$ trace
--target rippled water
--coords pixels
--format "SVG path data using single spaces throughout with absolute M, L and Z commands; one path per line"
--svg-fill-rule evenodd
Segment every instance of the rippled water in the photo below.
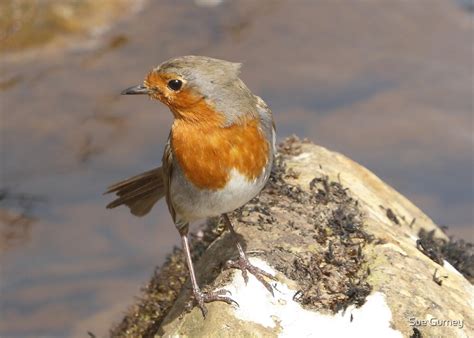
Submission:
M 111 323 L 119 320 L 123 311 L 179 238 L 163 204 L 145 219 L 133 218 L 125 208 L 110 211 L 103 208 L 110 199 L 101 195 L 107 185 L 158 165 L 171 121 L 171 115 L 165 106 L 142 97 L 119 97 L 120 90 L 140 82 L 150 69 L 167 58 L 179 55 L 201 54 L 244 63 L 242 77 L 252 90 L 266 100 L 274 111 L 280 139 L 293 133 L 345 154 L 366 166 L 417 204 L 440 225 L 449 225 L 451 233 L 473 241 L 473 128 L 472 13 L 464 2 L 438 0 L 404 2 L 370 0 L 350 1 L 226 1 L 216 6 L 196 5 L 206 1 L 171 1 L 147 2 L 143 10 L 118 23 L 94 42 L 83 38 L 65 47 L 30 50 L 13 55 L 4 53 L 0 61 L 1 149 L 1 281 L 2 294 L 0 335 L 5 336 L 85 336 L 87 330 L 104 335 Z

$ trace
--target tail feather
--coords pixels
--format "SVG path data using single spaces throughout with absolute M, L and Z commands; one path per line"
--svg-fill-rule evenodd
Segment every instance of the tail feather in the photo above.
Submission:
M 163 180 L 163 174 L 162 167 L 161 167 L 148 171 L 125 180 L 117 183 L 109 187 L 105 194 L 114 193 L 119 197 L 107 205 L 107 208 L 114 208 L 124 204 L 129 207 L 132 214 L 139 216 L 143 216 L 147 214 L 158 200 L 162 198 L 165 194 L 165 190 Z

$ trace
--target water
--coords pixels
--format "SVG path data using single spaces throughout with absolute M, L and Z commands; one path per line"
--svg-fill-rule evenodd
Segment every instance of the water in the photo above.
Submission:
M 398 2 L 384 1 L 239 1 L 204 7 L 191 2 L 170 1 L 147 2 L 143 10 L 117 23 L 98 39 L 79 38 L 73 43 L 3 55 L 0 62 L 1 138 L 2 149 L 0 218 L 2 222 L 0 243 L 2 272 L 1 336 L 85 336 L 87 330 L 103 336 L 114 321 L 119 321 L 124 310 L 173 246 L 178 244 L 178 237 L 165 207 L 161 205 L 146 218 L 135 218 L 124 208 L 111 211 L 104 208 L 110 197 L 101 195 L 107 185 L 159 165 L 172 118 L 166 107 L 143 97 L 120 97 L 120 90 L 140 82 L 151 68 L 170 57 L 189 54 L 199 54 L 243 62 L 242 77 L 253 91 L 264 98 L 274 111 L 280 139 L 293 133 L 345 154 L 370 169 L 413 201 L 439 224 L 450 226 L 450 233 L 473 241 L 473 133 L 472 14 L 457 2 L 437 1 Z

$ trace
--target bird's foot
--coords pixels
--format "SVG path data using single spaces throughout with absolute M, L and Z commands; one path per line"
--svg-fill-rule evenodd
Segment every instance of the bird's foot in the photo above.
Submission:
M 249 260 L 246 255 L 240 255 L 238 259 L 232 260 L 227 261 L 226 266 L 230 268 L 240 269 L 246 285 L 248 282 L 248 272 L 250 272 L 259 282 L 263 284 L 268 291 L 274 296 L 273 287 L 263 278 L 266 277 L 274 281 L 275 277 L 269 273 L 253 265 Z
M 239 304 L 227 295 L 231 293 L 227 290 L 223 289 L 211 292 L 204 292 L 198 289 L 193 291 L 194 298 L 197 304 L 201 311 L 204 318 L 206 317 L 207 313 L 207 309 L 205 303 L 217 301 L 221 301 L 226 303 L 230 305 L 235 304 L 238 308 Z

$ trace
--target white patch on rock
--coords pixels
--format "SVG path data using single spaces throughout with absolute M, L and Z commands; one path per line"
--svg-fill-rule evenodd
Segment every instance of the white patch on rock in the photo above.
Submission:
M 275 297 L 273 297 L 253 275 L 249 274 L 249 281 L 246 286 L 239 270 L 235 272 L 232 283 L 224 287 L 232 293 L 232 297 L 240 306 L 235 308 L 235 316 L 241 320 L 250 321 L 271 328 L 278 327 L 280 337 L 311 337 L 332 336 L 337 337 L 341 336 L 360 337 L 374 336 L 387 337 L 402 337 L 401 333 L 390 327 L 392 315 L 386 302 L 384 294 L 377 292 L 368 296 L 365 304 L 361 308 L 349 307 L 345 311 L 341 311 L 334 315 L 327 315 L 304 309 L 300 304 L 293 300 L 296 291 L 281 283 L 273 281 Z M 265 262 L 256 258 L 251 258 L 252 264 L 272 274 L 277 273 Z
M 447 261 L 445 260 L 443 260 L 443 266 L 447 271 L 452 272 L 460 276 L 463 276 L 458 270 Z

